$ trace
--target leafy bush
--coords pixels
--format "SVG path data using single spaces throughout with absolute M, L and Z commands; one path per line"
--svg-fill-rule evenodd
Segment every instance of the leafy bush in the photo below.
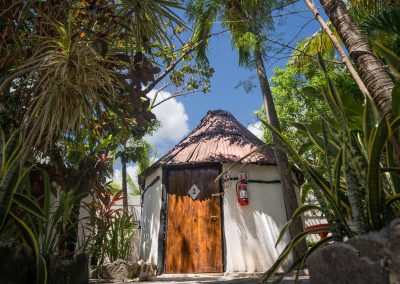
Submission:
M 131 253 L 131 246 L 130 241 L 136 229 L 133 222 L 134 216 L 127 212 L 125 212 L 120 208 L 115 207 L 122 198 L 122 191 L 120 190 L 111 198 L 111 191 L 101 192 L 97 194 L 97 200 L 94 200 L 91 204 L 87 204 L 86 208 L 90 213 L 90 224 L 85 228 L 90 232 L 84 243 L 84 250 L 89 253 L 91 257 L 90 261 L 92 265 L 101 265 L 108 261 L 112 262 L 118 259 L 128 260 Z
M 114 219 L 107 233 L 107 243 L 106 254 L 109 261 L 112 262 L 116 261 L 117 259 L 121 259 L 128 260 L 132 252 L 131 245 L 131 239 L 135 231 L 135 226 L 133 222 L 133 215 L 122 214 L 118 214 Z

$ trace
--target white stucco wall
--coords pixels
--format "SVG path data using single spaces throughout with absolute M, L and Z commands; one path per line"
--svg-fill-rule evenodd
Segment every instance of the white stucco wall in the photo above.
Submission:
M 78 228 L 78 235 L 77 250 L 80 251 L 82 250 L 82 247 L 84 247 L 87 240 L 87 238 L 90 234 L 90 230 L 88 228 L 90 225 L 90 221 L 88 209 L 88 204 L 90 204 L 93 200 L 93 195 L 89 194 L 84 198 L 83 198 L 81 202 L 79 219 Z
M 139 258 L 153 263 L 153 264 L 157 264 L 158 256 L 158 240 L 160 225 L 160 216 L 162 189 L 162 171 L 160 167 L 157 170 L 147 177 L 145 184 L 145 188 L 158 176 L 161 178 L 152 186 L 145 191 L 143 198 L 143 209 L 141 217 L 141 226 L 140 247 L 140 251 Z
M 249 201 L 249 205 L 245 206 L 240 206 L 237 201 L 236 188 L 236 181 L 232 181 L 225 185 L 223 203 L 225 247 L 226 263 L 226 272 L 264 272 L 273 264 L 288 241 L 288 235 L 275 249 L 275 243 L 278 237 L 280 229 L 287 221 L 283 197 L 280 183 L 269 184 L 253 183 L 248 183 Z M 245 165 L 239 165 L 230 170 L 230 177 L 237 177 L 239 172 L 247 172 L 249 175 L 249 179 L 258 180 L 278 180 L 280 179 L 277 167 L 271 166 Z M 224 164 L 223 171 L 231 165 L 229 164 Z

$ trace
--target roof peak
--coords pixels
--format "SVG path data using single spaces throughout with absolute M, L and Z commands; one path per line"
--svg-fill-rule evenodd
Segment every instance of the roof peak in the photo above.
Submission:
M 206 115 L 201 119 L 200 124 L 201 124 L 207 119 L 214 116 L 227 116 L 232 118 L 235 119 L 234 117 L 229 111 L 225 110 L 217 109 L 219 110 L 212 110 L 208 111 Z
M 233 117 L 233 116 L 230 112 L 226 110 L 219 109 L 217 110 L 212 110 L 208 111 L 206 116 L 209 115 L 214 115 L 219 114 L 228 115 Z

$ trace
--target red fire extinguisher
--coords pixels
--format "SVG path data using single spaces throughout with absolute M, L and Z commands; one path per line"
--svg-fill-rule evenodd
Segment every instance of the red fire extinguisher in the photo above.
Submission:
M 248 195 L 247 183 L 242 181 L 241 181 L 237 183 L 236 187 L 238 203 L 242 206 L 245 206 L 249 204 Z

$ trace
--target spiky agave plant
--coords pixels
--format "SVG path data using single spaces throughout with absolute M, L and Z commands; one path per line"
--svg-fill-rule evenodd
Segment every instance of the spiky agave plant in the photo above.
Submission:
M 29 175 L 32 167 L 26 167 L 24 164 L 25 159 L 23 157 L 26 151 L 22 146 L 22 137 L 20 131 L 15 131 L 11 137 L 6 141 L 4 133 L 0 128 L 0 236 L 7 233 L 8 226 L 11 222 L 18 228 L 21 239 L 26 244 L 32 248 L 35 257 L 36 271 L 36 283 L 46 283 L 47 279 L 46 262 L 39 252 L 39 246 L 37 237 L 32 230 L 27 221 L 26 215 L 36 217 L 40 219 L 44 219 L 44 215 L 42 210 L 38 204 L 26 191 L 29 186 Z M 44 175 L 45 182 L 45 186 L 49 187 L 49 180 L 47 175 Z
M 362 128 L 355 127 L 345 110 L 342 99 L 329 77 L 325 75 L 328 85 L 324 95 L 324 99 L 329 108 L 331 115 L 322 115 L 320 131 L 316 132 L 313 128 L 300 124 L 295 124 L 321 152 L 326 160 L 326 172 L 322 172 L 299 154 L 282 134 L 269 124 L 264 122 L 265 126 L 279 138 L 280 146 L 290 155 L 297 166 L 301 169 L 317 198 L 319 204 L 305 204 L 298 208 L 286 225 L 282 228 L 277 243 L 281 240 L 285 232 L 294 218 L 311 210 L 318 210 L 322 212 L 328 223 L 332 236 L 321 240 L 314 244 L 299 258 L 295 260 L 286 272 L 302 268 L 307 258 L 315 249 L 332 241 L 341 241 L 346 237 L 363 234 L 373 230 L 378 230 L 395 218 L 400 217 L 399 171 L 394 163 L 396 152 L 392 148 L 393 139 L 399 141 L 398 132 L 400 125 L 400 112 L 398 106 L 400 102 L 400 91 L 395 87 L 393 94 L 393 111 L 394 118 L 390 121 L 379 113 L 371 100 L 367 99 L 364 108 Z M 269 279 L 283 263 L 295 245 L 309 234 L 317 233 L 325 229 L 315 229 L 300 234 L 290 241 L 274 264 L 265 274 L 265 279 Z M 322 59 L 319 60 L 323 70 L 327 74 Z M 274 280 L 280 281 L 286 273 Z

